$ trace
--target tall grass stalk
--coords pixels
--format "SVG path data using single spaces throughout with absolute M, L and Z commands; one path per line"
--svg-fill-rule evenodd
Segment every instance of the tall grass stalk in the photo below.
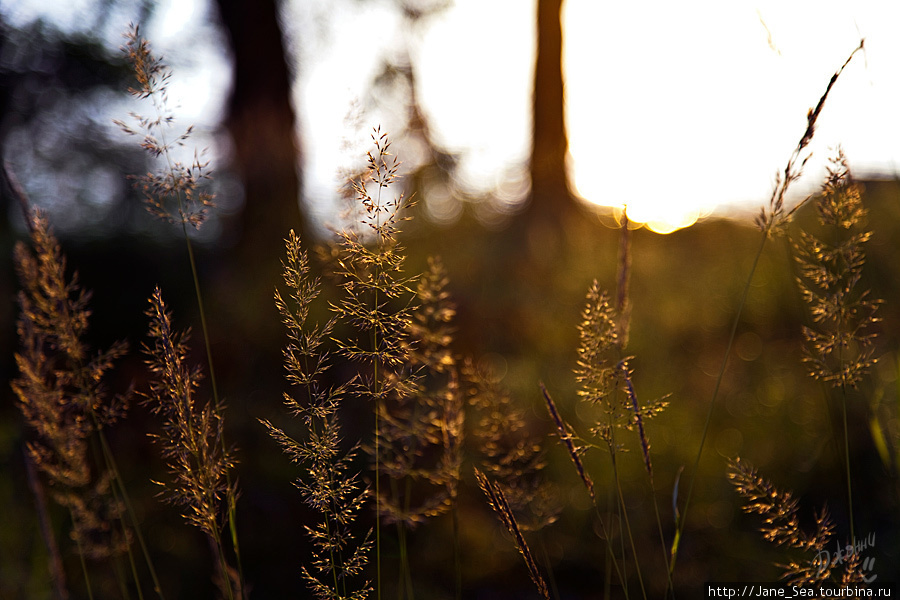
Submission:
M 515 544 L 525 563 L 530 577 L 541 595 L 546 600 L 550 600 L 548 587 L 535 561 L 512 509 L 501 486 L 491 480 L 476 468 L 475 475 L 479 486 L 487 497 L 490 505 L 514 539 Z
M 648 477 L 653 503 L 654 513 L 663 556 L 663 562 L 666 569 L 668 590 L 674 598 L 674 585 L 669 567 L 669 556 L 665 539 L 653 475 L 653 469 L 651 460 L 649 439 L 644 430 L 643 415 L 644 410 L 638 402 L 634 385 L 631 379 L 631 373 L 626 359 L 619 363 L 625 383 L 625 392 L 634 413 L 634 422 L 637 426 L 644 462 Z M 658 403 L 652 410 L 657 411 L 662 409 L 663 404 Z
M 229 600 L 243 597 L 243 583 L 237 572 L 230 568 L 221 534 L 220 514 L 234 504 L 236 490 L 227 474 L 236 465 L 231 450 L 222 450 L 224 419 L 218 407 L 208 402 L 202 405 L 194 397 L 202 375 L 200 369 L 187 364 L 189 332 L 177 333 L 172 326 L 172 317 L 157 287 L 150 299 L 150 307 L 145 311 L 150 320 L 149 335 L 152 342 L 145 347 L 148 367 L 152 375 L 146 401 L 152 412 L 163 417 L 162 434 L 155 436 L 168 463 L 171 481 L 162 484 L 170 502 L 181 507 L 182 518 L 206 534 L 212 545 L 220 573 L 219 584 Z
M 164 595 L 144 537 L 130 496 L 124 484 L 112 451 L 105 435 L 100 435 L 100 443 L 104 458 L 112 471 L 117 487 L 113 488 L 121 496 L 121 500 L 133 524 L 133 529 L 153 583 L 154 590 L 160 599 L 164 600 Z M 129 560 L 132 570 L 136 573 L 133 556 L 129 551 Z M 138 591 L 139 597 L 144 597 L 139 586 Z
M 148 212 L 166 221 L 179 224 L 185 241 L 201 326 L 207 360 L 207 366 L 215 410 L 221 413 L 222 403 L 219 394 L 208 326 L 194 250 L 188 230 L 188 224 L 198 230 L 207 217 L 207 209 L 214 206 L 212 195 L 201 188 L 202 181 L 210 179 L 209 162 L 201 160 L 200 153 L 194 152 L 193 162 L 187 165 L 175 159 L 173 150 L 184 145 L 194 129 L 190 127 L 170 140 L 167 132 L 174 119 L 168 106 L 168 83 L 172 75 L 171 69 L 151 49 L 148 41 L 141 37 L 138 25 L 132 25 L 125 35 L 126 43 L 122 49 L 130 64 L 138 84 L 137 88 L 130 88 L 129 92 L 138 99 L 150 99 L 155 113 L 154 117 L 145 117 L 135 113 L 130 114 L 137 124 L 137 129 L 119 120 L 114 121 L 126 134 L 142 136 L 141 147 L 155 158 L 164 157 L 166 168 L 137 178 L 136 185 L 144 191 Z M 240 579 L 244 581 L 236 521 L 236 494 L 230 497 L 227 509 L 229 533 Z M 228 453 L 224 436 L 220 440 L 222 454 Z M 230 472 L 225 473 L 229 489 L 232 485 Z
M 622 213 L 616 282 L 616 298 L 615 311 L 618 316 L 617 341 L 621 358 L 619 365 L 624 382 L 626 396 L 633 414 L 633 423 L 637 426 L 643 459 L 648 475 L 656 522 L 664 563 L 666 567 L 668 587 L 674 598 L 674 586 L 669 568 L 669 555 L 666 549 L 665 536 L 663 532 L 662 521 L 653 476 L 649 439 L 644 430 L 643 410 L 638 401 L 634 385 L 631 379 L 631 371 L 628 365 L 629 358 L 625 354 L 629 338 L 632 300 L 629 292 L 632 260 L 631 239 L 627 207 Z M 657 409 L 662 409 L 661 405 L 657 404 Z
M 843 448 L 851 538 L 851 543 L 856 544 L 847 406 L 850 390 L 856 388 L 863 377 L 875 363 L 873 343 L 876 335 L 870 332 L 871 326 L 880 320 L 876 315 L 880 300 L 872 298 L 868 290 L 857 290 L 865 260 L 864 244 L 871 238 L 871 231 L 858 231 L 867 212 L 862 203 L 861 191 L 852 178 L 843 152 L 839 149 L 831 161 L 821 195 L 815 204 L 820 225 L 825 228 L 827 239 L 820 239 L 806 232 L 794 244 L 800 272 L 798 282 L 804 301 L 808 304 L 814 326 L 803 328 L 804 345 L 804 359 L 811 377 L 824 383 L 840 395 L 843 432 Z
M 785 213 L 784 201 L 788 190 L 793 182 L 800 178 L 803 168 L 811 155 L 807 149 L 815 134 L 817 122 L 827 98 L 835 84 L 856 53 L 864 48 L 864 39 L 850 54 L 844 63 L 831 77 L 824 92 L 813 109 L 807 113 L 807 125 L 801 138 L 788 160 L 783 172 L 779 174 L 767 208 L 762 208 L 756 222 L 761 232 L 760 242 L 742 291 L 708 409 L 697 453 L 692 468 L 692 472 L 671 551 L 669 566 L 670 575 L 674 573 L 680 543 L 689 512 L 695 482 L 698 476 L 700 463 L 712 418 L 731 353 L 742 314 L 757 267 L 768 239 L 790 220 L 793 215 L 809 198 L 800 203 Z
M 541 386 L 547 408 L 557 428 L 557 432 L 593 502 L 612 563 L 615 567 L 626 597 L 629 593 L 627 573 L 619 569 L 615 549 L 596 500 L 593 483 L 581 459 L 582 452 L 591 447 L 607 450 L 611 462 L 613 486 L 611 490 L 623 536 L 621 540 L 623 548 L 617 553 L 624 557 L 626 553 L 624 546 L 627 539 L 642 596 L 646 598 L 647 593 L 619 473 L 618 454 L 624 450 L 624 444 L 619 438 L 619 429 L 637 430 L 643 460 L 652 484 L 652 464 L 650 460 L 650 445 L 644 427 L 645 421 L 662 411 L 668 403 L 664 400 L 659 400 L 642 407 L 638 402 L 627 359 L 620 358 L 624 351 L 618 332 L 627 332 L 627 326 L 616 312 L 611 299 L 595 281 L 589 290 L 579 329 L 581 339 L 575 376 L 581 387 L 578 392 L 582 401 L 600 413 L 590 432 L 598 438 L 599 443 L 583 441 L 574 433 L 574 429 L 564 420 L 545 386 Z M 656 512 L 660 533 L 662 529 L 657 506 Z M 620 296 L 615 302 L 622 306 L 624 302 Z M 620 288 L 625 278 L 620 272 Z
M 337 318 L 333 317 L 321 326 L 308 323 L 311 305 L 320 292 L 320 282 L 309 274 L 309 261 L 297 235 L 292 231 L 286 242 L 287 257 L 283 265 L 284 282 L 290 292 L 285 296 L 276 289 L 275 302 L 287 331 L 288 343 L 283 352 L 287 381 L 298 389 L 299 395 L 284 394 L 284 403 L 290 414 L 301 419 L 305 429 L 301 438 L 294 438 L 268 421 L 261 422 L 294 463 L 302 466 L 306 473 L 295 481 L 306 503 L 318 516 L 319 523 L 306 528 L 315 553 L 312 562 L 300 570 L 312 595 L 321 600 L 362 600 L 372 591 L 368 581 L 353 586 L 353 581 L 366 566 L 371 545 L 371 531 L 360 541 L 356 541 L 351 528 L 370 493 L 369 489 L 361 484 L 357 475 L 349 472 L 358 449 L 356 444 L 349 450 L 342 450 L 338 411 L 349 392 L 348 384 L 328 385 L 326 381 L 331 364 L 331 354 L 322 346 L 332 334 Z
M 340 321 L 348 324 L 357 337 L 350 339 L 335 339 L 342 356 L 357 363 L 366 371 L 354 386 L 354 392 L 373 401 L 374 425 L 374 487 L 376 507 L 375 543 L 376 565 L 376 595 L 380 600 L 382 592 L 381 516 L 382 512 L 382 418 L 386 401 L 393 393 L 403 396 L 413 393 L 407 378 L 391 376 L 394 371 L 403 368 L 408 362 L 409 350 L 406 345 L 413 309 L 414 293 L 411 286 L 416 278 L 403 275 L 404 254 L 398 240 L 399 224 L 406 219 L 403 211 L 411 205 L 403 193 L 390 198 L 384 192 L 397 181 L 400 162 L 391 152 L 391 140 L 377 127 L 371 135 L 376 150 L 367 153 L 367 170 L 365 178 L 352 184 L 361 218 L 362 231 L 343 229 L 339 231 L 335 255 L 339 257 L 335 274 L 345 293 L 343 299 L 333 304 L 332 309 Z M 377 191 L 370 192 L 370 186 L 375 186 Z
M 25 420 L 35 431 L 35 439 L 28 444 L 29 459 L 51 482 L 56 501 L 68 509 L 72 519 L 72 536 L 77 546 L 88 593 L 93 594 L 86 558 L 107 558 L 114 560 L 123 553 L 128 555 L 132 577 L 138 592 L 142 596 L 140 579 L 131 550 L 131 535 L 136 533 L 158 595 L 162 595 L 155 571 L 115 460 L 108 447 L 104 430 L 125 415 L 130 395 L 109 398 L 103 382 L 106 374 L 126 351 L 126 345 L 120 342 L 93 357 L 84 339 L 90 314 L 88 307 L 89 293 L 81 288 L 75 275 L 68 279 L 65 257 L 42 212 L 33 210 L 26 215 L 34 254 L 21 243 L 15 249 L 16 265 L 23 288 L 19 295 L 20 315 L 18 329 L 22 349 L 15 357 L 21 374 L 12 384 Z M 28 201 L 15 183 L 13 187 L 24 209 L 28 209 Z M 52 565 L 59 562 L 52 557 L 54 544 L 48 537 Z M 58 596 L 61 592 L 61 575 L 55 575 Z M 94 452 L 94 461 L 89 458 L 91 448 Z M 126 526 L 126 513 L 132 522 Z M 127 588 L 120 578 L 120 587 Z
M 629 292 L 631 269 L 631 242 L 627 212 L 622 210 L 616 278 L 616 293 L 614 299 L 601 290 L 596 280 L 589 289 L 581 322 L 578 327 L 580 339 L 575 377 L 581 387 L 578 393 L 582 400 L 600 413 L 590 432 L 603 443 L 582 442 L 563 418 L 545 386 L 540 385 L 549 413 L 557 428 L 557 435 L 567 450 L 574 466 L 591 498 L 607 549 L 607 583 L 610 579 L 610 565 L 614 566 L 625 596 L 629 596 L 628 575 L 619 568 L 612 542 L 597 503 L 593 482 L 582 463 L 581 455 L 588 447 L 605 447 L 610 458 L 614 486 L 610 491 L 610 503 L 615 503 L 620 530 L 626 534 L 642 596 L 646 598 L 647 592 L 621 483 L 617 454 L 624 450 L 624 444 L 618 440 L 618 429 L 637 430 L 643 461 L 648 474 L 661 548 L 668 571 L 668 556 L 654 484 L 649 440 L 645 428 L 645 420 L 661 412 L 668 403 L 663 399 L 642 407 L 638 400 L 626 351 L 630 328 L 631 300 Z M 621 539 L 620 556 L 626 556 L 624 535 Z M 674 593 L 670 575 L 667 588 Z

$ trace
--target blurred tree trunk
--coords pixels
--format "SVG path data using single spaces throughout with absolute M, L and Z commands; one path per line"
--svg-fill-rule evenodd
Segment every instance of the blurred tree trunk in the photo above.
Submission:
M 566 167 L 568 142 L 565 124 L 564 85 L 562 67 L 562 47 L 563 39 L 561 17 L 563 0 L 538 0 L 536 19 L 537 46 L 534 76 L 533 107 L 533 141 L 530 166 L 532 188 L 530 202 L 525 213 L 528 234 L 536 234 L 541 238 L 552 238 L 558 243 L 568 217 L 577 207 L 576 201 L 570 189 Z
M 245 187 L 245 205 L 241 219 L 240 245 L 250 252 L 273 248 L 280 257 L 281 242 L 289 226 L 306 233 L 298 204 L 300 187 L 298 142 L 295 135 L 295 118 L 291 102 L 291 79 L 284 50 L 276 0 L 217 0 L 221 20 L 230 37 L 233 60 L 234 80 L 225 123 L 234 141 L 237 166 Z
M 503 288 L 493 300 L 496 319 L 484 325 L 484 332 L 495 331 L 497 339 L 508 345 L 501 352 L 517 352 L 516 348 L 544 348 L 547 340 L 568 325 L 560 321 L 566 309 L 560 305 L 558 289 L 561 284 L 561 275 L 566 272 L 574 257 L 570 240 L 594 234 L 589 228 L 594 221 L 589 219 L 570 189 L 566 165 L 568 141 L 565 123 L 564 83 L 562 65 L 563 35 L 561 17 L 563 0 L 537 0 L 536 23 L 536 50 L 532 104 L 532 148 L 530 164 L 531 193 L 526 207 L 491 244 L 491 260 L 485 266 L 486 281 L 492 281 L 495 288 Z M 542 364 L 553 364 L 550 356 Z
M 308 247 L 311 240 L 308 226 L 298 205 L 301 184 L 299 140 L 295 134 L 295 117 L 291 102 L 291 79 L 284 47 L 277 0 L 217 0 L 220 19 L 229 37 L 233 63 L 233 86 L 224 123 L 233 138 L 235 166 L 244 186 L 244 208 L 226 226 L 226 238 L 234 244 L 229 255 L 215 269 L 211 307 L 220 320 L 219 340 L 223 347 L 217 354 L 225 363 L 221 371 L 236 379 L 235 384 L 246 389 L 256 389 L 259 381 L 278 381 L 281 374 L 281 324 L 272 301 L 272 291 L 280 282 L 285 237 L 291 227 L 299 233 Z

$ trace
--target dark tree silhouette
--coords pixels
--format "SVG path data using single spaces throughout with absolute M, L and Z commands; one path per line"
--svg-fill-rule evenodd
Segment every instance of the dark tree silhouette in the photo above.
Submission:
M 301 182 L 298 169 L 299 147 L 295 131 L 295 118 L 291 102 L 291 78 L 285 54 L 277 4 L 274 0 L 218 0 L 217 4 L 222 23 L 229 36 L 233 62 L 233 84 L 225 124 L 234 141 L 236 168 L 244 182 L 245 204 L 240 220 L 240 245 L 245 251 L 256 256 L 266 248 L 279 257 L 282 239 L 290 226 L 304 234 L 308 233 L 298 203 Z
M 528 231 L 537 228 L 558 240 L 568 216 L 579 207 L 569 185 L 566 167 L 566 157 L 568 149 L 568 139 L 565 125 L 564 86 L 562 67 L 562 50 L 563 36 L 561 20 L 562 0 L 538 0 L 536 18 L 537 47 L 534 74 L 533 109 L 533 131 L 530 170 L 532 188 L 530 202 L 524 214 Z
M 224 125 L 234 141 L 233 168 L 243 184 L 244 208 L 228 220 L 225 231 L 227 241 L 233 244 L 214 278 L 213 298 L 247 298 L 243 303 L 211 302 L 214 322 L 219 322 L 222 344 L 221 355 L 239 357 L 241 368 L 231 373 L 240 388 L 252 387 L 267 375 L 277 375 L 279 358 L 272 349 L 281 333 L 278 315 L 269 308 L 272 290 L 279 279 L 283 240 L 293 228 L 308 248 L 312 242 L 310 230 L 299 205 L 301 181 L 299 140 L 295 132 L 295 116 L 291 102 L 292 78 L 285 53 L 278 4 L 275 0 L 216 0 L 219 16 L 228 40 L 232 59 L 233 85 L 228 102 Z

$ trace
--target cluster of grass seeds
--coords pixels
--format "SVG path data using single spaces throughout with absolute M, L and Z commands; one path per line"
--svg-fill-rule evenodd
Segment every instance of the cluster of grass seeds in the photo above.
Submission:
M 492 370 L 477 365 L 470 359 L 465 359 L 460 368 L 460 381 L 467 403 L 477 466 L 473 468 L 477 484 L 487 498 L 488 504 L 510 536 L 514 545 L 522 557 L 530 577 L 542 597 L 549 598 L 550 590 L 526 539 L 526 534 L 535 534 L 557 522 L 561 509 L 559 499 L 554 486 L 543 477 L 547 463 L 541 436 L 532 431 L 524 410 L 519 399 L 513 397 L 499 382 Z M 550 564 L 545 564 L 554 595 L 558 595 Z
M 552 485 L 543 477 L 546 461 L 540 438 L 531 432 L 523 410 L 517 406 L 510 394 L 495 381 L 493 374 L 473 365 L 470 360 L 463 364 L 462 376 L 475 427 L 474 436 L 478 449 L 480 469 L 475 467 L 476 481 L 487 498 L 488 503 L 510 535 L 515 546 L 523 558 L 532 580 L 543 597 L 547 597 L 548 589 L 526 540 L 524 533 L 537 532 L 557 521 L 560 510 L 559 501 Z
M 864 244 L 871 238 L 871 231 L 859 231 L 867 212 L 863 206 L 859 186 L 852 180 L 843 151 L 833 158 L 819 199 L 815 204 L 820 224 L 832 230 L 826 233 L 830 240 L 819 239 L 807 232 L 801 232 L 801 239 L 794 243 L 801 274 L 799 284 L 803 297 L 810 309 L 814 327 L 803 327 L 803 335 L 806 341 L 804 360 L 807 364 L 810 376 L 844 392 L 856 387 L 875 362 L 873 344 L 875 336 L 870 327 L 879 320 L 875 314 L 881 301 L 871 298 L 869 291 L 858 289 L 865 260 Z
M 157 287 L 151 297 L 147 315 L 150 319 L 150 343 L 146 349 L 148 367 L 152 377 L 145 400 L 152 412 L 163 417 L 162 433 L 155 437 L 169 466 L 171 481 L 163 484 L 169 500 L 182 508 L 182 515 L 188 523 L 199 528 L 207 535 L 216 554 L 218 569 L 217 583 L 228 600 L 242 597 L 241 578 L 229 562 L 224 541 L 221 534 L 229 507 L 235 505 L 237 492 L 228 475 L 235 465 L 233 452 L 223 449 L 224 418 L 219 408 L 211 402 L 198 403 L 194 395 L 202 374 L 199 368 L 187 365 L 188 333 L 173 332 L 170 315 Z
M 547 462 L 540 437 L 531 431 L 524 411 L 510 393 L 496 382 L 493 374 L 477 367 L 468 360 L 463 366 L 463 380 L 466 387 L 469 404 L 472 409 L 475 429 L 473 437 L 478 448 L 480 469 L 493 480 L 493 484 L 500 486 L 508 503 L 520 518 L 522 528 L 528 531 L 536 531 L 555 522 L 558 518 L 559 508 L 552 486 L 542 477 Z
M 315 552 L 311 565 L 302 567 L 302 574 L 311 593 L 318 599 L 359 599 L 367 597 L 372 590 L 369 581 L 355 581 L 368 562 L 372 544 L 370 532 L 360 540 L 355 539 L 353 527 L 370 491 L 351 470 L 358 446 L 342 450 L 338 410 L 348 395 L 347 385 L 330 386 L 326 379 L 332 358 L 323 345 L 330 339 L 335 323 L 333 318 L 321 326 L 308 324 L 310 307 L 320 291 L 320 282 L 309 275 L 309 260 L 297 236 L 292 232 L 287 241 L 287 259 L 284 265 L 284 281 L 290 292 L 289 300 L 276 290 L 275 302 L 287 330 L 289 342 L 283 353 L 288 382 L 298 389 L 298 395 L 285 394 L 284 403 L 289 412 L 302 421 L 305 431 L 301 439 L 293 438 L 266 420 L 262 422 L 295 463 L 304 467 L 305 475 L 297 479 L 296 484 L 306 503 L 319 518 L 319 522 L 306 528 Z
M 113 471 L 102 461 L 96 462 L 91 450 L 91 439 L 125 414 L 128 397 L 109 396 L 103 382 L 114 361 L 125 353 L 127 345 L 120 343 L 94 356 L 84 340 L 90 313 L 88 307 L 89 293 L 81 288 L 75 276 L 70 279 L 66 272 L 66 260 L 44 214 L 34 210 L 29 221 L 32 251 L 22 241 L 15 246 L 15 264 L 22 287 L 18 297 L 20 312 L 17 329 L 21 348 L 15 356 L 20 375 L 11 383 L 23 415 L 33 434 L 27 444 L 28 459 L 46 478 L 54 499 L 69 511 L 71 519 L 71 536 L 82 558 L 99 559 L 119 555 L 127 549 L 130 534 L 122 525 L 123 506 L 113 493 Z
M 541 386 L 547 409 L 557 429 L 557 435 L 567 450 L 574 466 L 592 501 L 609 557 L 607 579 L 615 572 L 624 592 L 628 595 L 628 583 L 624 562 L 627 558 L 624 551 L 625 540 L 621 540 L 621 548 L 616 548 L 611 532 L 613 528 L 600 511 L 594 483 L 581 457 L 589 448 L 601 448 L 609 455 L 612 469 L 612 487 L 615 491 L 615 505 L 612 512 L 618 529 L 626 534 L 633 563 L 642 595 L 647 596 L 619 474 L 618 456 L 626 450 L 625 432 L 637 431 L 641 454 L 652 487 L 653 475 L 649 440 L 644 423 L 667 407 L 667 401 L 659 400 L 642 406 L 638 400 L 627 358 L 622 356 L 624 348 L 619 332 L 627 331 L 608 294 L 602 291 L 596 280 L 589 289 L 579 328 L 580 340 L 575 377 L 580 386 L 577 394 L 596 416 L 595 422 L 588 427 L 592 437 L 581 437 L 563 416 L 546 387 Z M 653 500 L 662 543 L 662 531 L 658 508 Z M 619 296 L 619 303 L 625 306 L 625 301 Z M 668 559 L 663 542 L 663 555 Z
M 76 275 L 68 277 L 65 258 L 44 214 L 36 210 L 26 215 L 32 246 L 31 251 L 21 242 L 15 246 L 15 262 L 22 288 L 18 296 L 20 312 L 17 328 L 21 349 L 15 356 L 20 375 L 11 383 L 22 413 L 33 434 L 27 445 L 27 462 L 45 476 L 54 499 L 68 510 L 71 520 L 71 537 L 76 545 L 88 594 L 94 595 L 87 560 L 113 559 L 120 589 L 127 590 L 126 575 L 117 562 L 119 557 L 127 555 L 134 584 L 140 589 L 140 579 L 131 549 L 132 538 L 136 535 L 141 545 L 157 594 L 163 596 L 104 431 L 125 415 L 131 394 L 110 396 L 104 382 L 115 361 L 127 352 L 126 343 L 117 343 L 105 351 L 93 353 L 85 341 L 90 313 L 88 306 L 90 294 L 79 285 Z M 42 534 L 50 555 L 51 581 L 56 598 L 67 597 L 68 593 L 62 563 L 43 502 L 41 484 L 34 478 L 32 482 L 42 522 Z M 16 190 L 25 209 L 29 204 L 20 189 Z
M 652 465 L 649 452 L 650 445 L 644 427 L 645 420 L 659 414 L 667 405 L 666 400 L 659 400 L 645 406 L 639 404 L 632 379 L 632 370 L 629 366 L 629 358 L 623 355 L 624 347 L 620 332 L 626 330 L 621 317 L 613 307 L 609 298 L 595 280 L 588 292 L 586 304 L 579 327 L 581 343 L 579 347 L 575 378 L 581 387 L 578 393 L 582 401 L 596 408 L 598 416 L 595 424 L 591 428 L 591 432 L 603 442 L 614 464 L 616 455 L 624 448 L 624 442 L 619 436 L 621 431 L 637 430 L 643 459 L 648 474 L 652 476 Z
M 464 428 L 469 408 L 477 414 L 474 437 L 483 459 L 481 467 L 495 479 L 485 490 L 497 489 L 504 502 L 490 502 L 495 511 L 505 506 L 519 531 L 535 530 L 556 520 L 550 489 L 538 476 L 545 465 L 538 438 L 529 434 L 523 411 L 515 408 L 509 395 L 466 360 L 460 365 L 452 350 L 454 306 L 449 296 L 447 273 L 438 259 L 429 259 L 426 272 L 410 276 L 403 273 L 404 251 L 396 239 L 407 201 L 384 192 L 396 181 L 399 163 L 391 153 L 389 137 L 377 128 L 372 136 L 376 151 L 367 154 L 367 178 L 352 184 L 362 216 L 361 227 L 342 229 L 331 247 L 320 252 L 340 296 L 329 303 L 333 316 L 322 328 L 305 323 L 321 285 L 308 277 L 309 263 L 295 236 L 289 238 L 285 279 L 292 291 L 291 309 L 279 293 L 275 299 L 291 340 L 285 354 L 289 382 L 303 389 L 302 398 L 285 400 L 290 411 L 303 419 L 306 432 L 297 440 L 269 422 L 264 423 L 290 456 L 308 472 L 297 482 L 307 501 L 322 517 L 322 527 L 313 530 L 319 573 L 303 572 L 320 597 L 360 597 L 389 588 L 382 575 L 382 542 L 388 526 L 395 528 L 398 560 L 397 597 L 414 598 L 415 588 L 408 549 L 408 534 L 433 518 L 450 512 L 453 520 L 457 598 L 461 592 L 461 559 L 457 503 L 464 462 Z M 373 404 L 372 442 L 361 442 L 374 461 L 370 489 L 359 487 L 357 476 L 347 473 L 356 450 L 341 451 L 337 412 L 341 404 L 362 399 Z M 354 542 L 350 526 L 368 494 L 373 498 L 376 521 L 374 539 Z M 374 551 L 375 584 L 351 588 L 344 581 L 362 571 L 370 549 Z M 330 387 L 323 382 L 332 359 L 353 367 L 351 376 Z
M 870 328 L 879 321 L 875 314 L 881 301 L 871 298 L 869 291 L 859 289 L 865 258 L 863 245 L 871 236 L 871 232 L 859 230 L 866 214 L 859 187 L 852 179 L 843 152 L 839 150 L 833 159 L 819 197 L 815 204 L 819 222 L 828 237 L 827 242 L 803 230 L 794 245 L 799 270 L 798 285 L 811 314 L 813 327 L 803 327 L 804 357 L 810 377 L 824 383 L 839 394 L 844 437 L 843 443 L 851 546 L 856 546 L 847 408 L 850 391 L 856 388 L 875 361 L 873 345 L 875 335 Z M 746 503 L 744 511 L 759 514 L 765 518 L 761 531 L 766 540 L 807 553 L 807 560 L 803 562 L 792 561 L 784 565 L 784 578 L 793 584 L 836 583 L 865 583 L 859 553 L 851 553 L 840 580 L 835 580 L 831 565 L 822 562 L 826 546 L 833 536 L 835 527 L 824 509 L 816 518 L 817 532 L 810 537 L 799 529 L 798 505 L 789 492 L 781 492 L 738 459 L 729 465 L 729 477 Z
M 859 584 L 866 582 L 859 553 L 851 552 L 842 560 L 844 569 L 839 579 L 835 578 L 834 567 L 827 549 L 834 537 L 835 526 L 827 510 L 823 508 L 815 517 L 815 533 L 808 534 L 800 527 L 799 504 L 792 494 L 778 489 L 744 461 L 738 458 L 729 462 L 728 477 L 738 493 L 745 501 L 743 511 L 760 515 L 764 519 L 760 530 L 765 540 L 793 552 L 794 556 L 785 563 L 778 564 L 784 571 L 782 576 L 788 585 L 807 586 L 830 583 Z
M 342 229 L 332 253 L 337 256 L 334 276 L 344 295 L 331 306 L 339 322 L 346 325 L 351 333 L 345 339 L 336 339 L 339 356 L 358 366 L 360 375 L 350 384 L 350 394 L 372 401 L 374 417 L 374 444 L 370 451 L 374 459 L 374 490 L 377 515 L 381 515 L 382 483 L 381 417 L 390 398 L 407 396 L 415 392 L 411 379 L 404 371 L 409 361 L 408 339 L 415 294 L 412 287 L 415 278 L 403 274 L 405 255 L 397 237 L 404 210 L 409 204 L 403 194 L 392 198 L 387 191 L 397 179 L 400 162 L 391 152 L 391 143 L 386 133 L 376 129 L 372 135 L 375 151 L 367 153 L 366 177 L 352 184 L 359 207 L 363 214 L 361 221 L 362 228 Z M 375 537 L 376 567 L 376 592 L 381 595 L 381 535 L 380 518 L 376 518 Z
M 827 98 L 843 72 L 850 63 L 857 52 L 864 49 L 864 40 L 861 40 L 859 46 L 853 50 L 843 64 L 831 77 L 823 94 L 818 101 L 815 108 L 810 109 L 807 115 L 807 125 L 802 136 L 786 164 L 783 173 L 777 173 L 776 183 L 769 201 L 768 208 L 762 207 L 756 221 L 757 225 L 763 233 L 764 240 L 789 222 L 794 213 L 804 205 L 805 201 L 798 204 L 789 211 L 785 212 L 784 202 L 788 191 L 791 185 L 802 176 L 803 168 L 811 156 L 808 147 L 815 136 L 818 120 L 825 105 Z
M 122 49 L 131 66 L 138 86 L 128 91 L 138 100 L 150 100 L 155 114 L 149 118 L 132 112 L 135 127 L 118 120 L 116 124 L 127 134 L 141 136 L 140 146 L 163 164 L 158 170 L 136 178 L 135 185 L 144 192 L 146 207 L 151 214 L 167 222 L 181 226 L 197 300 L 213 398 L 211 404 L 198 405 L 192 397 L 200 376 L 200 368 L 185 366 L 186 336 L 171 331 L 171 319 L 158 288 L 151 296 L 147 314 L 151 320 L 148 364 L 155 377 L 148 396 L 152 410 L 164 417 L 162 447 L 175 479 L 169 486 L 171 500 L 187 507 L 183 514 L 188 522 L 201 528 L 213 542 L 219 572 L 217 582 L 226 598 L 243 597 L 243 578 L 236 524 L 237 489 L 231 478 L 235 459 L 224 438 L 224 407 L 219 396 L 201 287 L 188 226 L 198 230 L 208 216 L 207 209 L 213 206 L 213 196 L 204 190 L 203 181 L 211 178 L 208 163 L 201 161 L 196 150 L 191 165 L 176 160 L 175 149 L 184 146 L 192 133 L 192 126 L 174 136 L 169 133 L 175 121 L 168 105 L 168 85 L 172 71 L 153 51 L 134 24 L 125 35 L 126 43 Z M 226 523 L 230 534 L 230 544 L 236 566 L 231 566 L 222 529 Z
M 152 50 L 148 41 L 141 36 L 138 26 L 132 25 L 125 35 L 126 43 L 122 48 L 137 82 L 137 87 L 129 88 L 129 94 L 140 100 L 151 100 L 155 115 L 149 117 L 136 113 L 131 114 L 134 126 L 119 120 L 113 120 L 126 134 L 141 137 L 140 146 L 155 158 L 163 158 L 166 163 L 166 169 L 136 177 L 135 185 L 144 192 L 147 210 L 155 216 L 170 223 L 199 228 L 208 216 L 208 208 L 213 207 L 213 196 L 204 190 L 201 184 L 211 176 L 208 161 L 202 161 L 199 153 L 195 151 L 193 163 L 187 164 L 176 160 L 174 150 L 185 145 L 193 131 L 192 125 L 172 137 L 169 131 L 174 121 L 174 115 L 168 105 L 168 85 L 173 72 Z
M 454 308 L 447 292 L 447 274 L 438 260 L 430 259 L 428 271 L 417 277 L 403 274 L 405 255 L 397 237 L 408 204 L 403 195 L 391 196 L 388 190 L 398 177 L 399 162 L 391 152 L 389 137 L 377 128 L 371 137 L 376 150 L 368 153 L 366 177 L 352 184 L 361 219 L 354 226 L 340 230 L 331 246 L 321 252 L 329 266 L 329 278 L 339 290 L 339 297 L 329 303 L 333 316 L 322 328 L 306 324 L 310 307 L 319 294 L 320 282 L 310 278 L 308 258 L 295 235 L 289 238 L 285 280 L 292 291 L 290 306 L 279 293 L 275 299 L 291 340 L 284 353 L 289 382 L 303 390 L 302 398 L 285 400 L 291 412 L 304 419 L 305 438 L 296 440 L 266 421 L 266 426 L 292 458 L 305 466 L 308 475 L 297 481 L 308 503 L 322 517 L 321 526 L 314 530 L 317 574 L 305 568 L 303 574 L 319 597 L 363 597 L 372 592 L 382 595 L 382 525 L 396 527 L 399 552 L 398 595 L 413 598 L 414 592 L 406 535 L 429 519 L 454 510 L 461 473 L 464 412 L 455 357 L 451 350 Z M 373 418 L 372 442 L 361 444 L 374 461 L 371 490 L 348 473 L 357 450 L 342 451 L 337 416 L 340 405 L 349 400 L 371 402 Z M 367 536 L 353 547 L 352 524 L 367 497 L 374 497 L 376 522 L 373 540 Z M 353 367 L 353 377 L 330 386 L 324 382 L 332 359 Z M 346 581 L 360 573 L 369 559 L 369 549 L 375 551 L 375 583 L 352 587 Z
M 869 290 L 859 290 L 865 258 L 864 245 L 871 236 L 871 231 L 859 231 L 867 212 L 863 206 L 859 187 L 853 182 L 843 152 L 839 150 L 831 165 L 816 206 L 820 225 L 827 230 L 827 241 L 803 231 L 795 244 L 796 256 L 800 268 L 799 287 L 812 315 L 813 326 L 802 328 L 805 341 L 804 357 L 810 376 L 825 383 L 839 394 L 841 407 L 851 540 L 855 540 L 855 533 L 847 408 L 848 396 L 875 363 L 873 343 L 875 338 L 872 326 L 880 320 L 876 315 L 880 300 L 871 298 Z

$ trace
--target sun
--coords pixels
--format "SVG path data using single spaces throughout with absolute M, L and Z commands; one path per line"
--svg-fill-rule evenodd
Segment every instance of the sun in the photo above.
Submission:
M 611 207 L 617 213 L 624 211 L 628 219 L 636 226 L 644 227 L 658 234 L 668 234 L 693 225 L 702 218 L 711 215 L 715 206 L 702 206 L 674 190 L 667 190 L 634 182 L 604 182 L 585 168 L 578 170 L 570 169 L 570 178 L 577 196 L 589 204 Z

